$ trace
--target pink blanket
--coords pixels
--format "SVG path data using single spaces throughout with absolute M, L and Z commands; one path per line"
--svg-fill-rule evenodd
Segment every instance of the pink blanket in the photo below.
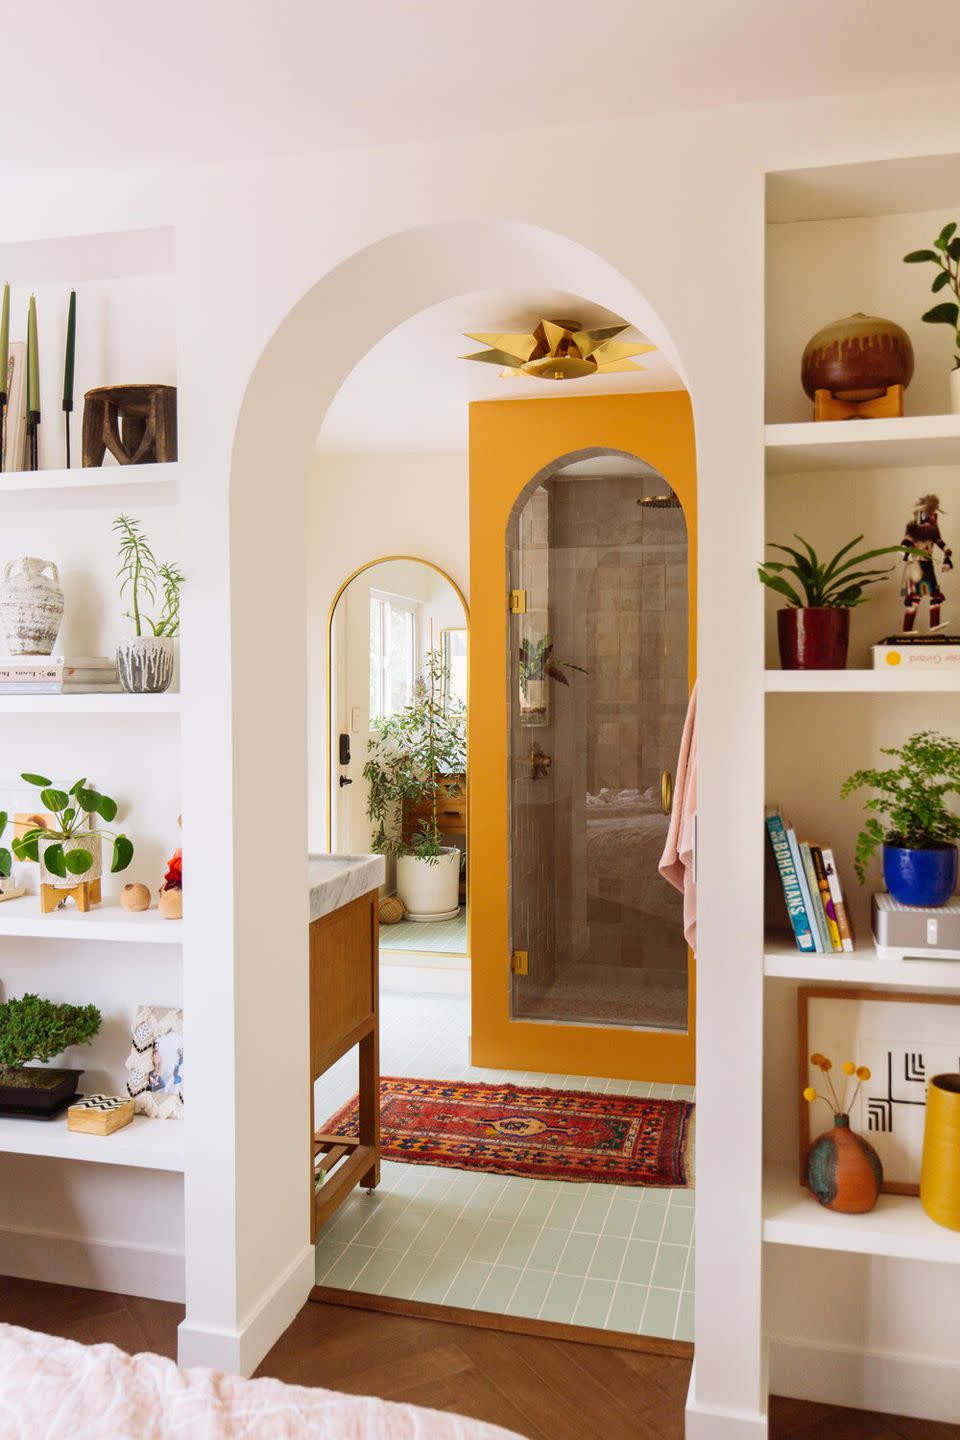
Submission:
M 110 1344 L 88 1346 L 11 1326 L 0 1324 L 0 1440 L 242 1440 L 293 1440 L 299 1436 L 320 1440 L 517 1440 L 505 1430 L 450 1414 L 325 1390 L 288 1385 L 273 1379 L 245 1380 L 206 1369 L 181 1370 L 171 1361 L 150 1353 L 131 1357 Z
M 697 688 L 695 683 L 691 694 L 683 731 L 674 782 L 673 801 L 666 843 L 659 865 L 660 874 L 683 894 L 684 934 L 690 949 L 696 953 L 696 922 L 697 914 L 695 860 L 697 793 Z

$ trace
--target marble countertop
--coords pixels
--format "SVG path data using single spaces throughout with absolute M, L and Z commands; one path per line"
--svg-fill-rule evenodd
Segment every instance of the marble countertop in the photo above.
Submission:
M 309 855 L 308 881 L 310 892 L 310 921 L 319 919 L 384 883 L 385 877 L 385 861 L 381 855 L 324 855 Z

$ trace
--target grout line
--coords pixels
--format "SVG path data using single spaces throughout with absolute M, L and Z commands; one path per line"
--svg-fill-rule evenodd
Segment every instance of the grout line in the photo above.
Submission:
M 653 1279 L 659 1257 L 663 1234 L 666 1222 L 666 1218 L 669 1208 L 669 1204 L 662 1207 L 663 1217 L 651 1272 L 650 1280 L 648 1284 L 642 1313 L 640 1319 L 638 1333 L 643 1334 L 643 1326 L 649 1302 L 651 1288 L 654 1288 Z

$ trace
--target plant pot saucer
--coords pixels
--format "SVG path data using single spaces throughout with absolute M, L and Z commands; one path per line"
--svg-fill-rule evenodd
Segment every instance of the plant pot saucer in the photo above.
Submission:
M 408 910 L 404 918 L 410 921 L 422 923 L 447 921 L 456 918 L 460 912 L 459 904 L 455 909 L 443 912 L 417 913 Z

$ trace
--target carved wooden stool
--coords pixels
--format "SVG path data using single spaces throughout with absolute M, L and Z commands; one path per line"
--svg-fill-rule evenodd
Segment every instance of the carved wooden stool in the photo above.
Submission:
M 107 448 L 120 465 L 175 461 L 177 457 L 177 387 L 159 384 L 102 386 L 85 393 L 83 424 L 83 467 L 101 466 Z

